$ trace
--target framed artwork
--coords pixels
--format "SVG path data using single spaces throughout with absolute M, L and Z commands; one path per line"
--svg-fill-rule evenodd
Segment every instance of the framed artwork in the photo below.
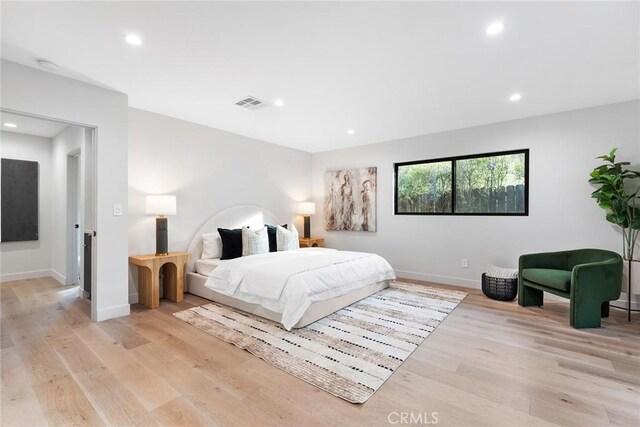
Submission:
M 325 230 L 333 230 L 364 231 L 376 232 L 376 220 L 377 166 L 357 169 L 330 171 L 325 173 L 325 199 L 324 208 Z

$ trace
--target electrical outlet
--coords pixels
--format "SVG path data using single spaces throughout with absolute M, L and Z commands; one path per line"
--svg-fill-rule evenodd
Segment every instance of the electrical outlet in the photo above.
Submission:
M 462 259 L 461 264 L 462 268 L 469 268 L 469 260 L 465 258 L 466 259 Z
M 118 204 L 114 204 L 113 207 L 113 215 L 116 216 L 121 216 L 122 214 L 122 205 Z

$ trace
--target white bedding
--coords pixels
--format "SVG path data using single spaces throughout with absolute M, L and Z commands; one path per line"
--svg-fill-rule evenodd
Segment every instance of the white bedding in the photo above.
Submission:
M 200 259 L 195 261 L 195 268 L 196 272 L 202 275 L 207 276 L 217 267 L 222 264 L 229 260 L 222 260 L 218 258 L 214 259 Z
M 210 273 L 205 286 L 213 290 L 250 303 L 258 304 L 272 311 L 282 314 L 282 324 L 288 329 L 295 325 L 312 303 L 345 294 L 373 283 L 395 279 L 395 274 L 388 262 L 378 255 L 321 248 L 306 248 L 290 251 L 266 253 L 228 260 L 217 265 Z

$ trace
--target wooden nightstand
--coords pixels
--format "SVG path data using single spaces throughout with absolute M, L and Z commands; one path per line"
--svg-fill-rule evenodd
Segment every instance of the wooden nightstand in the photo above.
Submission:
M 129 262 L 138 266 L 138 286 L 139 302 L 144 305 L 150 308 L 158 308 L 160 304 L 159 283 L 159 273 L 161 268 L 165 265 L 164 272 L 164 297 L 175 302 L 181 302 L 183 298 L 184 284 L 183 286 L 184 266 L 188 261 L 190 256 L 188 253 L 178 252 L 172 252 L 167 255 L 157 256 L 153 255 L 129 256 Z
M 299 243 L 300 247 L 324 247 L 324 239 L 322 238 L 299 238 Z

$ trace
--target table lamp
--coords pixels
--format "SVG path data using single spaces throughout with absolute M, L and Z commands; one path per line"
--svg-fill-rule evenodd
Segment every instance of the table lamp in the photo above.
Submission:
M 146 214 L 151 215 L 157 215 L 156 222 L 156 256 L 168 255 L 168 224 L 166 216 L 172 215 L 176 215 L 177 210 L 176 203 L 176 195 L 146 195 Z
M 316 207 L 314 202 L 303 202 L 299 204 L 299 213 L 304 216 L 304 238 L 310 238 L 310 215 L 314 215 L 316 212 Z

